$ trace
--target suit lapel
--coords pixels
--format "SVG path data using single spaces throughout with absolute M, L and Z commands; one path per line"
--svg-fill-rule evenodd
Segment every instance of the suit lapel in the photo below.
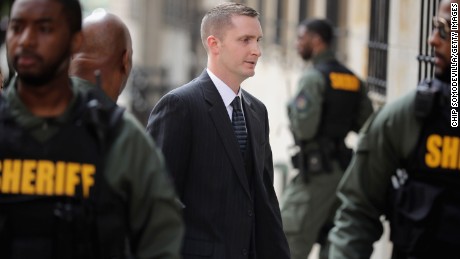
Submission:
M 247 94 L 246 95 L 244 90 L 242 94 L 243 98 L 243 103 L 244 113 L 246 121 L 246 125 L 248 130 L 248 138 L 252 141 L 250 146 L 252 154 L 253 160 L 253 165 L 255 168 L 254 174 L 260 171 L 258 169 L 259 165 L 259 161 L 260 155 L 258 149 L 260 144 L 258 140 L 263 136 L 264 132 L 260 125 L 262 125 L 258 116 L 258 115 L 254 109 L 250 99 Z
M 232 137 L 234 133 L 226 108 L 219 93 L 205 70 L 200 76 L 201 82 L 200 81 L 202 87 L 205 100 L 211 105 L 208 111 L 211 118 L 223 143 L 225 149 L 240 182 L 249 198 L 251 198 L 249 190 L 249 186 L 246 175 L 243 158 L 240 154 L 239 146 L 237 142 L 236 137 Z

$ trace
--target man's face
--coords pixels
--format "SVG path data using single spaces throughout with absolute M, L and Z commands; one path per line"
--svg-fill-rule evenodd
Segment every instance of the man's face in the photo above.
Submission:
M 313 34 L 308 32 L 306 27 L 304 26 L 300 26 L 298 27 L 297 36 L 297 40 L 296 45 L 298 53 L 302 58 L 303 59 L 307 61 L 307 60 L 311 59 L 312 55 L 313 55 L 312 40 Z
M 456 1 L 447 1 L 445 0 L 441 2 L 439 9 L 438 16 L 434 18 L 433 29 L 431 35 L 428 40 L 430 45 L 435 48 L 435 57 L 434 61 L 435 67 L 435 76 L 440 79 L 444 81 L 450 81 L 451 54 L 451 45 L 450 24 L 451 20 L 450 13 L 450 2 L 458 2 Z
M 218 60 L 224 71 L 226 71 L 229 75 L 242 82 L 249 77 L 252 77 L 255 73 L 255 69 L 258 59 L 261 55 L 261 51 L 259 42 L 262 37 L 262 31 L 259 20 L 255 17 L 241 16 L 233 16 L 232 19 L 233 26 L 227 29 L 227 31 L 223 33 L 223 37 L 219 41 L 219 55 Z
M 17 0 L 12 7 L 10 20 L 7 31 L 7 53 L 8 59 L 18 74 L 19 79 L 23 82 L 29 85 L 40 86 L 45 84 L 51 80 L 56 74 L 63 73 L 67 73 L 67 69 L 70 55 L 71 45 L 71 39 L 72 39 L 68 22 L 62 9 L 62 5 L 58 2 L 53 0 Z

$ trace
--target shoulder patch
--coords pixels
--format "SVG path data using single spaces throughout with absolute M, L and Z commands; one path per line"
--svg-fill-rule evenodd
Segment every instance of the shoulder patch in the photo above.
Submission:
M 295 100 L 295 106 L 297 110 L 305 110 L 307 108 L 308 104 L 308 98 L 306 94 L 305 94 L 302 90 L 297 96 Z

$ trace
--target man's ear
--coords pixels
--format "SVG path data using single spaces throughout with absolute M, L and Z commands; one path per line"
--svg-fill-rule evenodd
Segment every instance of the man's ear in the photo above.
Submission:
M 123 51 L 122 60 L 122 71 L 125 75 L 129 75 L 130 72 L 132 67 L 132 56 L 130 51 L 126 49 Z
M 311 33 L 311 42 L 316 45 L 318 45 L 321 41 L 321 39 L 319 35 L 315 33 Z
M 207 44 L 209 52 L 214 54 L 218 54 L 219 50 L 219 46 L 220 42 L 218 38 L 213 35 L 209 35 L 207 39 Z
M 79 51 L 82 46 L 84 38 L 83 33 L 80 31 L 76 33 L 72 36 L 71 48 L 72 56 Z

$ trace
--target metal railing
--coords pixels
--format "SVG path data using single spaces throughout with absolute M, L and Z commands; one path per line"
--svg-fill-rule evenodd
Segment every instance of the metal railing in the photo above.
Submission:
M 144 125 L 146 125 L 151 110 L 161 97 L 167 93 L 171 88 L 168 82 L 168 71 L 164 68 L 158 68 L 135 66 L 132 70 L 129 79 L 129 87 L 126 88 L 130 93 L 132 101 L 130 105 L 131 110 L 137 119 Z

